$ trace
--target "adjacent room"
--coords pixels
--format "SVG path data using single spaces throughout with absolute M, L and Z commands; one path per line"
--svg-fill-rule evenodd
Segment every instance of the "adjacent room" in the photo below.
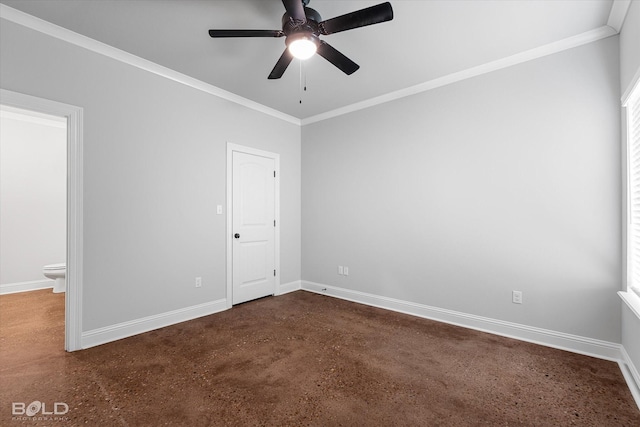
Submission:
M 0 424 L 90 425 L 640 425 L 640 403 L 640 183 L 640 0 L 392 0 L 234 0 L 0 0 L 0 104 L 2 113 L 0 207 Z

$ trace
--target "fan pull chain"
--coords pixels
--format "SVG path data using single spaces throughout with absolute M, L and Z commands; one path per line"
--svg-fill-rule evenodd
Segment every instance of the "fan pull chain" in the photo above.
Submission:
M 300 67 L 299 68 L 300 71 L 299 76 L 299 94 L 300 99 L 299 103 L 302 104 L 302 97 L 303 73 L 303 61 L 301 60 L 299 60 Z
M 299 68 L 299 104 L 302 104 L 302 100 L 303 92 L 307 92 L 306 74 L 305 70 L 303 68 L 303 62 L 305 61 L 299 60 L 300 67 Z

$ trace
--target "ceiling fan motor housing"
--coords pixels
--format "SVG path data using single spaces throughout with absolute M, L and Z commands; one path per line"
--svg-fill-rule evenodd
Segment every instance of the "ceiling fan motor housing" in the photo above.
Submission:
M 320 14 L 315 10 L 311 8 L 305 7 L 304 10 L 306 17 L 307 22 L 298 21 L 285 12 L 282 18 L 282 28 L 285 35 L 289 35 L 292 32 L 299 32 L 303 29 L 312 32 L 318 32 L 318 22 L 321 22 L 322 19 Z
M 294 41 L 304 37 L 317 45 L 320 43 L 319 36 L 319 27 L 318 23 L 322 20 L 321 15 L 315 10 L 311 8 L 305 7 L 304 10 L 306 17 L 306 22 L 302 23 L 290 17 L 289 13 L 285 13 L 282 18 L 282 25 L 283 31 L 286 36 L 285 43 L 288 46 Z

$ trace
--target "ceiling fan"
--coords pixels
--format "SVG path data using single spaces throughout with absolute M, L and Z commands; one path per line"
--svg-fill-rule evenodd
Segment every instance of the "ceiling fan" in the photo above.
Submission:
M 323 21 L 319 13 L 314 9 L 307 7 L 310 0 L 282 0 L 286 11 L 282 18 L 282 30 L 209 30 L 209 35 L 214 38 L 249 37 L 286 37 L 285 42 L 287 47 L 268 77 L 270 79 L 278 79 L 282 76 L 294 57 L 301 59 L 307 59 L 317 52 L 321 56 L 348 75 L 352 74 L 359 69 L 358 65 L 327 43 L 320 39 L 320 35 L 326 35 L 388 21 L 393 20 L 393 11 L 390 3 L 386 2 Z

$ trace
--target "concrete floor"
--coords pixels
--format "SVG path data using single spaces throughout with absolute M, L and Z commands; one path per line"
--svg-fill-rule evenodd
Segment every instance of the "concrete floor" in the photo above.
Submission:
M 63 352 L 64 296 L 47 290 L 0 296 L 0 425 L 97 426 L 205 426 L 209 425 L 242 426 L 353 426 L 465 426 L 469 425 L 594 426 L 640 426 L 640 414 L 616 363 L 588 357 L 301 291 L 238 305 L 231 310 L 74 353 Z M 38 402 L 45 404 L 30 418 L 25 412 L 38 410 Z

